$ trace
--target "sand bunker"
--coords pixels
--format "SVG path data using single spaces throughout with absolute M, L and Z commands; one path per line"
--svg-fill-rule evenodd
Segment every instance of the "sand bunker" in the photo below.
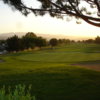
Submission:
M 91 63 L 87 64 L 86 63 L 84 64 L 73 64 L 75 65 L 83 67 L 89 69 L 94 69 L 92 70 L 100 71 L 100 63 L 95 64 L 97 63 L 93 64 L 94 63 L 90 64 Z

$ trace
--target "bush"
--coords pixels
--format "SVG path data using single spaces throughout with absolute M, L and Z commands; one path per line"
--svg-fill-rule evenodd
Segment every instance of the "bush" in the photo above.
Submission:
M 20 85 L 17 85 L 14 90 L 15 91 L 11 91 L 10 87 L 9 90 L 6 94 L 6 92 L 5 87 L 1 88 L 0 91 L 0 100 L 35 100 L 35 97 L 30 95 L 30 91 L 31 87 L 29 87 L 27 91 L 25 91 L 26 87 L 23 85 L 24 86 Z

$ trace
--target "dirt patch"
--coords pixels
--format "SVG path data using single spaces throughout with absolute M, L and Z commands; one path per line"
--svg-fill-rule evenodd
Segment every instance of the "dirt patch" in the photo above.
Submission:
M 94 63 L 96 64 L 91 63 L 93 64 L 72 64 L 74 65 L 83 67 L 89 69 L 94 69 L 92 70 L 100 71 L 100 63 L 96 63 L 98 64 Z
M 2 60 L 0 60 L 0 63 L 5 62 Z

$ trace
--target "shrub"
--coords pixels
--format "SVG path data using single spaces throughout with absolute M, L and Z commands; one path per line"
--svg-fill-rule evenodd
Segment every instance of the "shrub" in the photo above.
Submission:
M 8 90 L 10 91 L 6 92 L 5 87 L 1 88 L 0 91 L 0 100 L 35 100 L 35 97 L 30 95 L 30 91 L 31 87 L 28 88 L 27 91 L 25 91 L 26 89 L 25 85 L 17 85 L 13 91 L 11 91 L 10 87 Z

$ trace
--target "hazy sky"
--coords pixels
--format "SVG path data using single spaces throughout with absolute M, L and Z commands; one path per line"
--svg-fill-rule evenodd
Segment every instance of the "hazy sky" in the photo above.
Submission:
M 30 32 L 46 34 L 63 34 L 67 36 L 73 36 L 90 37 L 96 37 L 97 35 L 100 36 L 100 28 L 93 26 L 84 22 L 81 23 L 83 24 L 76 24 L 76 22 L 77 21 L 73 20 L 69 22 L 68 22 L 65 20 L 58 19 L 49 17 L 49 15 L 47 15 L 43 17 L 38 16 L 36 17 L 32 14 L 28 15 L 28 17 L 23 16 L 20 12 L 16 11 L 12 11 L 12 9 L 6 5 L 4 5 L 0 0 L 0 33 L 18 32 Z M 29 0 L 25 0 L 29 5 L 33 3 L 32 0 L 30 0 L 30 3 Z

